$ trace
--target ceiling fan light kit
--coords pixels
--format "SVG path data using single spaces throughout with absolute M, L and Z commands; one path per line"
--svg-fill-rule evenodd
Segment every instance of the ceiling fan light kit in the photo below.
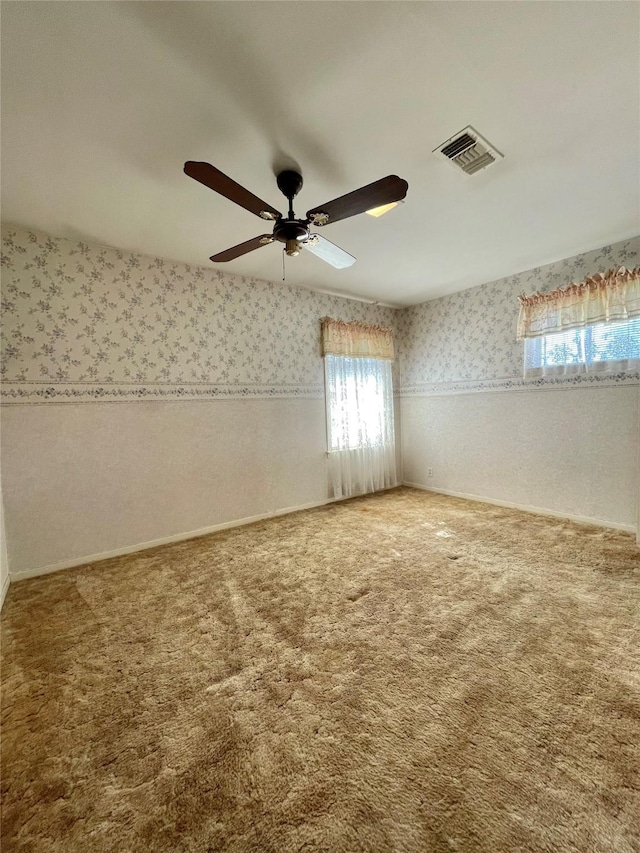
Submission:
M 349 267 L 355 262 L 356 258 L 320 235 L 310 233 L 310 225 L 321 227 L 366 212 L 378 217 L 405 199 L 409 183 L 395 175 L 390 175 L 359 189 L 326 203 L 307 212 L 305 219 L 297 219 L 293 209 L 293 201 L 303 186 L 302 175 L 292 170 L 284 170 L 277 175 L 277 185 L 288 201 L 288 212 L 286 217 L 213 166 L 205 162 L 187 161 L 183 169 L 187 175 L 265 220 L 274 222 L 273 234 L 256 237 L 210 257 L 213 262 L 227 262 L 276 241 L 283 243 L 283 251 L 288 256 L 297 256 L 303 247 L 337 269 Z

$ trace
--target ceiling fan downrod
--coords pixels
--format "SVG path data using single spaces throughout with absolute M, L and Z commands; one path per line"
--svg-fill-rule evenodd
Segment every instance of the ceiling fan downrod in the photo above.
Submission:
M 274 238 L 285 243 L 285 251 L 288 256 L 293 257 L 300 254 L 300 243 L 309 237 L 309 227 L 301 220 L 296 220 L 293 208 L 293 200 L 303 186 L 303 180 L 300 174 L 292 170 L 284 170 L 277 175 L 277 185 L 288 200 L 289 206 L 287 218 L 276 225 L 274 229 Z

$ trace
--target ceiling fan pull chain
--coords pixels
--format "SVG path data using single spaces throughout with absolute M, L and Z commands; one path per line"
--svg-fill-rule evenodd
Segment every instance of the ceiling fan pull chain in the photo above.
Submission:
M 285 248 L 283 248 L 282 253 L 283 277 L 283 283 L 285 280 L 285 258 L 286 252 Z

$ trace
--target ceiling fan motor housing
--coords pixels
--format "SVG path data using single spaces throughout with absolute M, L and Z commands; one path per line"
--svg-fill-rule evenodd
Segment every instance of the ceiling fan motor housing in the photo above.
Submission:
M 306 239 L 309 235 L 309 228 L 304 220 L 289 219 L 285 219 L 277 222 L 274 228 L 273 237 L 278 240 L 285 243 L 291 240 L 301 241 Z

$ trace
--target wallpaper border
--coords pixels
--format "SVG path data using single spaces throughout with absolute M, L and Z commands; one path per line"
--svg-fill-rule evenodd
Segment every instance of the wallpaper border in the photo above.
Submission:
M 43 381 L 17 381 L 5 380 L 0 389 L 0 399 L 3 405 L 38 404 L 50 402 L 65 403 L 110 402 L 247 400 L 286 399 L 325 399 L 324 385 L 231 385 L 190 383 L 55 383 Z M 543 390 L 567 390 L 578 388 L 640 386 L 640 371 L 616 374 L 582 374 L 574 376 L 528 379 L 512 377 L 494 380 L 465 380 L 415 384 L 394 388 L 394 397 L 446 396 L 473 393 Z
M 324 389 L 322 385 L 278 385 L 270 386 L 170 383 L 148 383 L 144 384 L 126 383 L 59 383 L 32 381 L 22 382 L 5 380 L 0 390 L 0 398 L 3 405 L 55 402 L 69 403 L 100 402 L 182 401 L 199 400 L 277 399 L 324 398 Z
M 448 382 L 423 383 L 401 386 L 399 397 L 437 396 L 476 393 L 542 390 L 567 390 L 575 388 L 635 386 L 640 385 L 640 371 L 615 374 L 580 374 L 573 376 L 565 376 L 529 379 L 515 377 L 490 380 L 463 380 Z

